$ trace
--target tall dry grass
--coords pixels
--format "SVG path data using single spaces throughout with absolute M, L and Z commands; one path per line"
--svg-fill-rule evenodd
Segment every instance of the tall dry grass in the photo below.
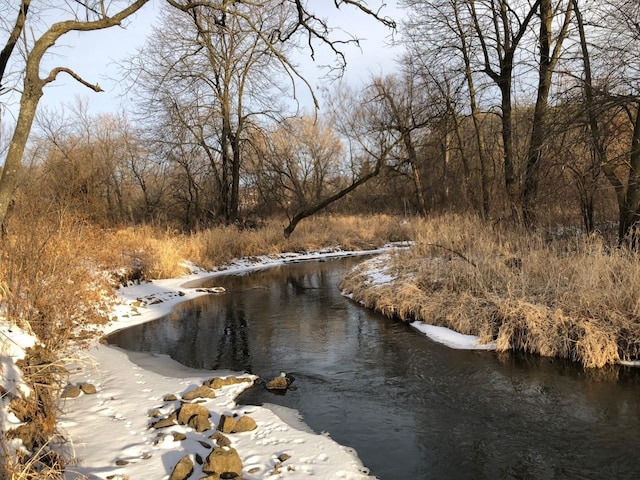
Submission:
M 271 255 L 287 252 L 304 252 L 336 247 L 346 250 L 378 248 L 389 242 L 408 240 L 412 235 L 412 224 L 401 219 L 385 215 L 369 216 L 319 216 L 302 223 L 290 238 L 284 238 L 283 231 L 286 221 L 275 219 L 267 221 L 257 228 L 247 229 L 234 226 L 222 226 L 191 234 L 187 234 L 145 226 L 89 232 L 92 238 L 86 241 L 94 247 L 91 258 L 105 270 L 121 272 L 122 280 L 137 279 L 167 278 L 179 276 L 187 272 L 183 262 L 188 261 L 204 269 L 211 269 L 226 264 L 235 259 L 263 255 Z
M 623 249 L 609 248 L 599 236 L 577 236 L 549 241 L 549 235 L 506 231 L 472 217 L 449 215 L 423 222 L 416 228 L 416 244 L 412 251 L 392 256 L 390 268 L 398 278 L 393 285 L 370 285 L 362 271 L 357 271 L 343 282 L 343 287 L 358 299 L 386 314 L 452 328 L 460 333 L 478 335 L 482 341 L 496 341 L 499 351 L 516 350 L 571 359 L 587 367 L 600 367 L 620 361 L 640 358 L 640 262 L 637 254 Z

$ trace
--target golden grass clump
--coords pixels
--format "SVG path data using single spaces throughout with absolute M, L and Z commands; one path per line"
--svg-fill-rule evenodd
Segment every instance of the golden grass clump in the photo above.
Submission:
M 91 246 L 86 243 L 86 225 L 65 214 L 57 215 L 12 217 L 0 248 L 0 282 L 4 285 L 2 302 L 4 313 L 9 321 L 35 334 L 42 344 L 53 350 L 63 347 L 77 326 L 92 323 L 99 323 L 105 320 L 101 309 L 107 285 L 99 276 L 95 275 L 89 260 Z
M 390 258 L 390 268 L 397 276 L 395 287 L 372 285 L 362 271 L 354 272 L 342 285 L 358 300 L 384 313 L 410 321 L 415 320 L 451 328 L 461 333 L 479 335 L 482 342 L 495 340 L 499 351 L 515 350 L 571 359 L 587 367 L 600 367 L 623 360 L 640 359 L 640 263 L 636 253 L 616 248 L 608 248 L 598 236 L 577 236 L 567 239 L 553 239 L 541 234 L 503 230 L 471 216 L 449 215 L 417 223 L 415 231 L 416 246 L 410 251 Z
M 224 226 L 197 233 L 188 238 L 185 253 L 186 257 L 198 265 L 206 269 L 211 269 L 229 262 L 234 259 L 262 255 L 270 255 L 287 252 L 304 252 L 336 247 L 346 250 L 378 248 L 391 241 L 406 240 L 410 238 L 410 225 L 388 215 L 379 215 L 362 217 L 354 216 L 333 216 L 329 215 L 311 218 L 301 222 L 289 239 L 284 238 L 283 229 L 287 222 L 282 219 L 272 219 L 256 229 L 241 229 L 235 226 Z

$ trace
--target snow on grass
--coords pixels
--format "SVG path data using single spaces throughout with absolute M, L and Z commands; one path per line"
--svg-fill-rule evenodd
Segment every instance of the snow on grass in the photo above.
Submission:
M 8 405 L 12 398 L 21 395 L 27 396 L 31 393 L 28 385 L 24 383 L 20 369 L 16 366 L 16 362 L 24 357 L 26 349 L 35 345 L 35 338 L 17 327 L 10 325 L 0 316 L 0 431 L 4 434 L 8 429 L 15 428 L 21 424 L 18 418 L 9 410 Z M 4 453 L 10 456 L 14 454 L 17 449 L 21 448 L 21 441 L 13 439 L 8 445 L 9 451 Z

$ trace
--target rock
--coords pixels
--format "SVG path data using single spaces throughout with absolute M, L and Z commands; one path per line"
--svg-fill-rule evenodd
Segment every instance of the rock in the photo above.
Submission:
M 197 398 L 206 398 L 213 399 L 216 395 L 214 390 L 207 386 L 203 385 L 193 390 L 192 390 L 182 395 L 182 400 L 193 400 Z
M 248 416 L 242 416 L 236 423 L 231 433 L 236 433 L 252 431 L 256 429 L 257 427 L 255 420 Z
M 95 386 L 89 383 L 85 383 L 80 386 L 80 388 L 84 394 L 96 394 L 97 390 Z
M 280 462 L 282 462 L 282 463 L 291 458 L 291 456 L 285 453 L 283 453 L 277 457 Z
M 163 401 L 167 402 L 172 401 L 178 400 L 177 399 L 176 395 L 172 394 L 168 394 L 163 397 Z
M 159 409 L 155 409 L 151 411 L 150 411 L 147 417 L 156 418 L 162 415 L 161 411 Z
M 186 439 L 187 438 L 185 434 L 183 433 L 178 432 L 174 432 L 173 435 L 173 440 L 176 441 L 181 441 Z
M 243 377 L 239 377 L 229 376 L 231 377 L 222 378 L 218 377 L 212 378 L 204 382 L 204 385 L 214 389 L 218 389 L 226 386 L 233 385 L 241 383 L 253 383 L 253 380 L 251 378 Z
M 186 425 L 193 416 L 200 416 L 208 419 L 210 414 L 208 409 L 202 405 L 194 404 L 183 404 L 179 410 L 177 419 L 179 424 Z
M 197 453 L 195 455 L 196 464 L 197 462 L 200 466 L 201 465 L 203 464 L 203 460 L 201 455 Z
M 223 474 L 236 474 L 236 476 L 240 476 L 242 472 L 242 462 L 238 453 L 234 448 L 228 447 L 217 447 L 208 456 L 203 466 L 203 473 L 216 473 L 222 478 Z M 235 478 L 226 476 L 226 478 Z
M 285 374 L 283 374 L 271 380 L 266 384 L 266 388 L 270 390 L 284 390 L 288 389 L 291 384 L 294 380 L 292 376 Z
M 217 446 L 222 447 L 230 446 L 231 445 L 231 441 L 224 435 L 220 432 L 218 431 L 208 437 L 211 439 L 215 441 L 217 445 Z
M 64 390 L 61 395 L 61 398 L 75 398 L 79 396 L 81 392 L 82 391 L 80 387 L 76 385 L 68 385 Z
M 176 425 L 175 419 L 174 419 L 170 417 L 168 418 L 162 419 L 152 424 L 151 427 L 155 429 L 165 428 L 171 426 Z
M 232 433 L 237 423 L 237 419 L 226 415 L 221 415 L 220 420 L 218 426 L 218 430 L 224 433 Z
M 170 480 L 184 480 L 188 478 L 191 474 L 193 472 L 194 466 L 193 462 L 188 455 L 181 458 L 176 465 L 169 479 Z
M 186 424 L 198 432 L 203 432 L 211 429 L 212 427 L 211 423 L 208 417 L 203 416 L 199 415 L 193 415 Z
M 120 459 L 115 462 L 115 464 L 118 466 L 124 466 L 129 464 L 129 461 L 124 460 Z
M 207 449 L 211 449 L 213 448 L 209 443 L 199 440 L 198 439 L 198 443 L 202 446 Z

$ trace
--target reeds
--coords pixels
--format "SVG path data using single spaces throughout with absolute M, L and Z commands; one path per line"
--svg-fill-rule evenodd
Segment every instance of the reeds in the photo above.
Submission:
M 416 229 L 416 244 L 412 251 L 390 257 L 388 269 L 398 278 L 394 285 L 371 286 L 361 271 L 355 271 L 341 286 L 357 299 L 388 315 L 448 327 L 461 333 L 479 335 L 482 342 L 496 340 L 498 351 L 515 350 L 571 359 L 587 367 L 598 367 L 640 357 L 640 261 L 636 253 L 616 248 L 607 248 L 601 237 L 576 235 L 568 239 L 552 239 L 547 235 L 501 230 L 476 218 L 450 215 L 423 222 Z

